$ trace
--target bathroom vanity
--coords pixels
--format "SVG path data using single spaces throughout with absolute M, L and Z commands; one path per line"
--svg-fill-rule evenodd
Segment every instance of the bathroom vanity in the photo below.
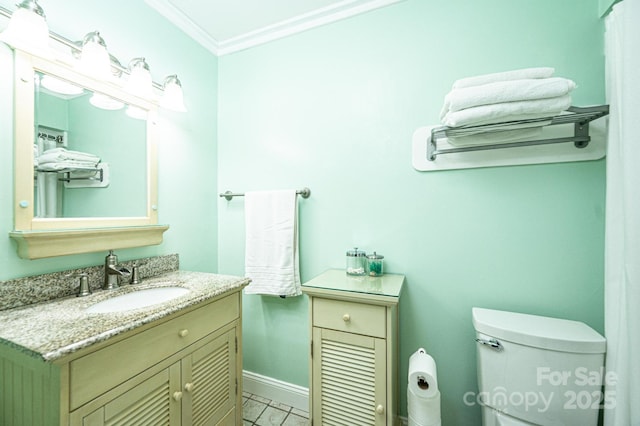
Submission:
M 0 367 L 3 379 L 0 383 L 1 402 L 0 423 L 16 425 L 102 425 L 107 424 L 242 425 L 241 290 L 250 280 L 240 277 L 181 271 L 174 271 L 114 290 L 96 292 L 86 297 L 71 297 L 0 311 Z M 105 300 L 122 294 L 169 286 L 186 288 L 189 292 L 166 302 L 136 309 L 90 314 L 87 309 Z
M 404 280 L 403 275 L 387 274 L 377 277 L 347 275 L 344 270 L 333 269 L 327 271 L 303 285 L 302 290 L 309 298 L 311 332 L 310 385 L 310 418 L 314 425 L 333 424 L 332 419 L 355 425 L 397 425 L 398 395 L 398 307 Z

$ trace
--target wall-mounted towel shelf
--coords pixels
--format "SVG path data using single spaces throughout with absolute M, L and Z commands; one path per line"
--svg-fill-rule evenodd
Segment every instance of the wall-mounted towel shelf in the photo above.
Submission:
M 94 181 L 103 182 L 104 178 L 104 168 L 66 168 L 58 170 L 41 170 L 36 168 L 35 172 L 52 173 L 62 174 L 64 176 L 58 178 L 58 181 L 67 182 L 78 180 L 87 180 Z M 75 172 L 92 173 L 94 174 L 79 177 L 75 177 L 71 174 Z M 33 177 L 36 179 L 36 176 Z
M 223 197 L 228 201 L 229 201 L 234 197 L 242 197 L 246 195 L 243 193 L 234 193 L 230 191 L 227 191 L 219 194 L 219 197 Z M 308 198 L 310 195 L 310 189 L 306 187 L 296 191 L 296 195 L 300 195 L 304 198 Z
M 555 116 L 493 124 L 452 128 L 444 126 L 431 128 L 431 137 L 427 145 L 427 160 L 435 162 L 438 155 L 477 151 L 512 148 L 540 145 L 564 143 L 573 142 L 576 148 L 586 148 L 591 140 L 589 133 L 589 122 L 605 116 L 609 114 L 609 105 L 604 105 L 588 107 L 570 107 L 566 113 Z M 538 124 L 542 126 L 548 126 L 564 124 L 574 124 L 573 136 L 502 143 L 486 144 L 446 148 L 438 148 L 438 141 L 446 138 L 467 136 L 481 133 L 485 134 L 518 129 L 528 126 L 534 127 Z

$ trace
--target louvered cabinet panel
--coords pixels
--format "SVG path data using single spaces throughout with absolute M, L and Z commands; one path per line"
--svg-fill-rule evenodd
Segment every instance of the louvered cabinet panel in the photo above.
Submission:
M 313 401 L 314 399 L 313 412 L 314 425 L 358 426 L 385 425 L 386 421 L 386 343 L 384 339 L 313 327 Z
M 83 409 L 71 415 L 71 423 L 86 426 L 157 426 L 179 424 L 181 411 L 181 402 L 172 396 L 172 390 L 180 388 L 180 366 L 176 364 L 165 369 L 139 384 L 107 404 L 88 414 L 83 414 Z
M 183 424 L 197 426 L 217 425 L 224 417 L 229 422 L 229 417 L 225 417 L 235 404 L 236 390 L 236 374 L 235 329 L 232 329 L 196 351 L 182 360 L 182 371 L 185 409 L 183 413 Z

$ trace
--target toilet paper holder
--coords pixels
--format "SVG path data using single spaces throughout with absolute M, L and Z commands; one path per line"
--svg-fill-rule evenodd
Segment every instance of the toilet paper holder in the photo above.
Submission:
M 476 342 L 489 347 L 499 352 L 504 350 L 504 348 L 501 344 L 497 339 L 486 339 L 476 338 L 475 340 Z

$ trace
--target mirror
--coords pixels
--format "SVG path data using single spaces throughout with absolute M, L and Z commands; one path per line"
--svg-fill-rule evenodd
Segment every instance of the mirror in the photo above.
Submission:
M 144 216 L 146 211 L 147 166 L 146 155 L 146 111 L 141 118 L 127 114 L 128 107 L 104 94 L 98 94 L 46 73 L 36 71 L 34 85 L 35 92 L 34 113 L 37 136 L 34 148 L 35 187 L 34 192 L 34 216 L 40 218 L 73 217 L 127 217 Z
M 14 232 L 9 234 L 19 243 L 18 251 L 21 257 L 33 258 L 155 244 L 162 242 L 162 233 L 169 227 L 157 225 L 157 165 L 155 140 L 156 122 L 156 105 L 152 101 L 132 96 L 115 83 L 96 80 L 75 71 L 72 66 L 59 61 L 50 61 L 15 50 L 14 107 L 15 128 L 14 135 L 15 168 Z

